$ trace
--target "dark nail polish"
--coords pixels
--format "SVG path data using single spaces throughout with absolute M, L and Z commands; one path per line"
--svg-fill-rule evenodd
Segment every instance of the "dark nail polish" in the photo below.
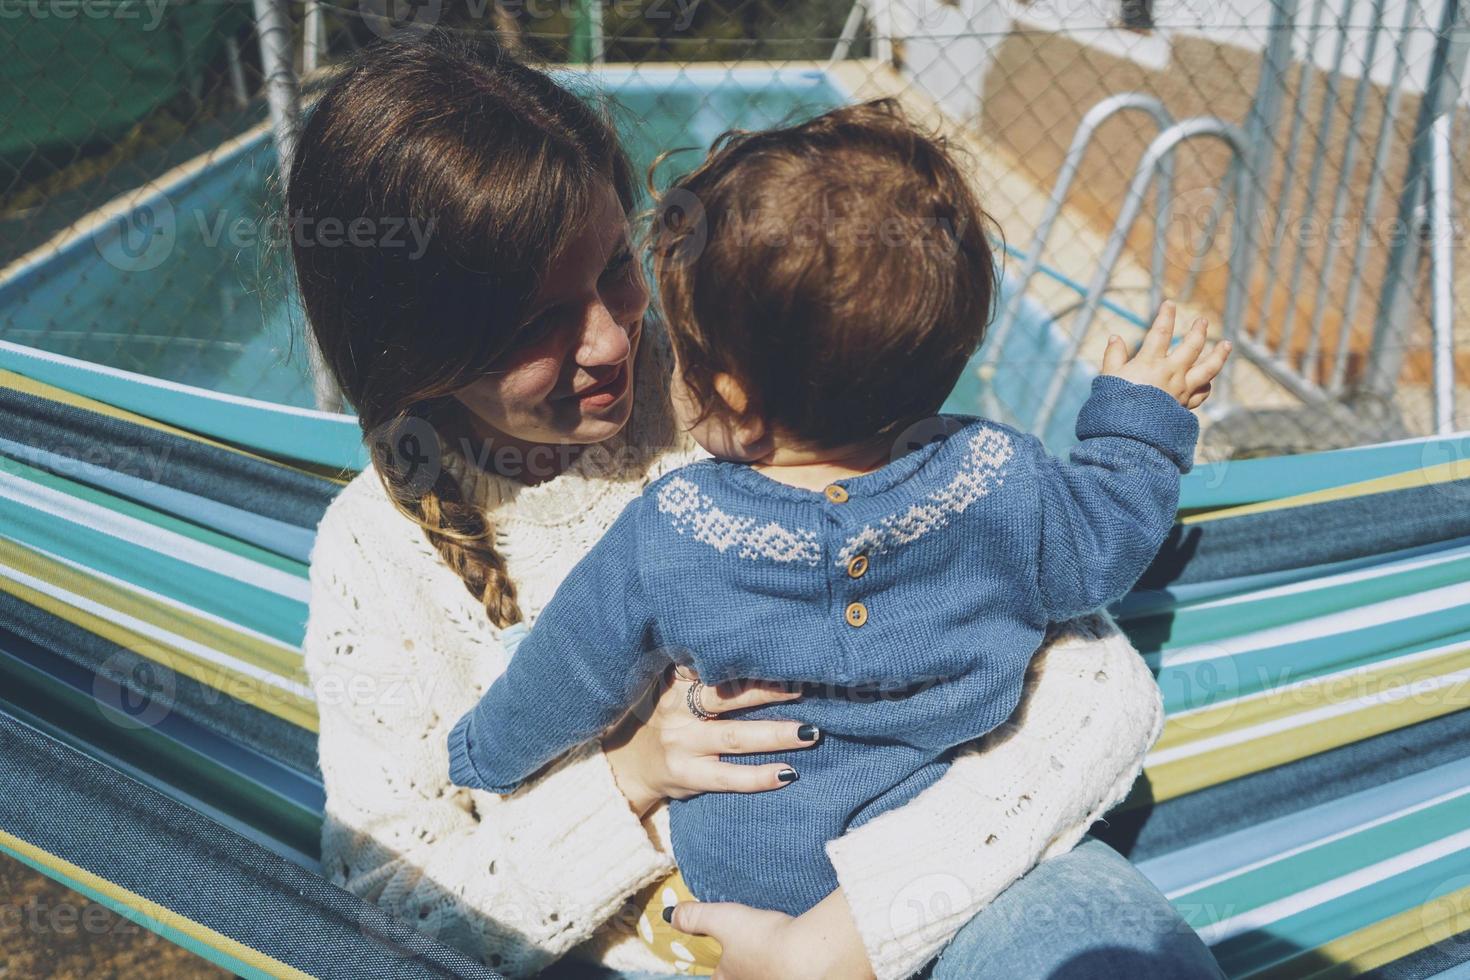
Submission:
M 798 730 L 798 736 L 801 740 L 808 741 L 814 741 L 818 738 L 819 730 L 817 726 L 809 724 L 804 724 Z
M 778 773 L 778 778 L 781 782 L 786 783 L 792 782 L 798 778 L 798 775 L 796 771 L 792 769 L 787 769 Z
M 671 924 L 675 906 L 665 906 L 662 912 L 662 915 L 665 922 Z

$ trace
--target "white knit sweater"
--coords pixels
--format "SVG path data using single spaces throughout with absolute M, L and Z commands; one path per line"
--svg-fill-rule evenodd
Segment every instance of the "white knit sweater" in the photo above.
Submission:
M 310 613 L 304 651 L 320 710 L 320 763 L 327 795 L 321 859 L 326 877 L 512 977 L 530 976 L 567 953 L 620 969 L 669 970 L 636 937 L 632 893 L 672 870 L 664 805 L 640 822 L 618 789 L 597 741 L 584 744 L 507 798 L 456 787 L 448 780 L 446 734 L 503 670 L 508 659 L 498 630 L 414 524 L 396 512 L 371 468 L 352 481 L 330 507 L 320 527 L 312 560 Z M 829 843 L 828 850 L 878 979 L 902 978 L 921 968 L 979 910 L 1040 859 L 1071 848 L 1097 817 L 1124 798 L 1163 722 L 1158 690 L 1140 657 L 1105 613 L 1062 626 L 1034 665 L 1028 695 L 1012 723 L 960 754 L 941 781 L 911 802 Z M 687 442 L 652 463 L 608 470 L 606 453 L 591 453 L 555 479 L 530 488 L 449 459 L 450 469 L 491 516 L 525 615 L 533 620 L 567 573 L 647 481 L 699 452 Z M 608 448 L 642 437 L 636 419 Z

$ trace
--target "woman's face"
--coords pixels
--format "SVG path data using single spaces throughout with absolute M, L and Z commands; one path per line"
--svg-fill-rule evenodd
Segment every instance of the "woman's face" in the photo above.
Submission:
M 554 262 L 532 303 L 519 346 L 504 355 L 488 374 L 455 394 L 493 441 L 502 445 L 592 444 L 612 437 L 627 423 L 633 403 L 633 368 L 644 316 L 649 303 L 648 288 L 632 250 L 628 223 L 616 194 L 608 184 L 598 212 Z

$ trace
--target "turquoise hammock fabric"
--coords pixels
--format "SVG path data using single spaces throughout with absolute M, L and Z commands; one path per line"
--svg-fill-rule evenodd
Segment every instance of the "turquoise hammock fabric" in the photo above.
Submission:
M 243 976 L 494 976 L 488 969 L 318 877 L 316 864 L 323 795 L 315 760 L 316 710 L 298 653 L 305 621 L 309 547 L 320 514 L 364 459 L 353 420 L 212 394 L 0 343 L 0 678 L 0 848 Z M 1137 862 L 1209 942 L 1231 977 L 1456 976 L 1470 953 L 1470 643 L 1470 434 L 1294 457 L 1202 466 L 1185 480 L 1179 523 L 1148 574 L 1112 611 L 1157 674 L 1171 718 L 1133 795 L 1099 833 Z

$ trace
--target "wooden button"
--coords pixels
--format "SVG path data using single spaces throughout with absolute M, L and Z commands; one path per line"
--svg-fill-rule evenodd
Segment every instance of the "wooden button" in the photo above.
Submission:
M 868 612 L 865 606 L 859 602 L 853 602 L 846 609 L 845 615 L 847 623 L 854 627 L 861 627 L 867 622 L 868 616 Z
M 851 558 L 847 566 L 847 572 L 850 577 L 854 579 L 860 578 L 868 571 L 869 561 L 866 555 L 861 554 Z
M 849 496 L 846 490 L 838 484 L 833 484 L 826 487 L 824 492 L 827 499 L 834 504 L 841 504 L 847 502 Z

